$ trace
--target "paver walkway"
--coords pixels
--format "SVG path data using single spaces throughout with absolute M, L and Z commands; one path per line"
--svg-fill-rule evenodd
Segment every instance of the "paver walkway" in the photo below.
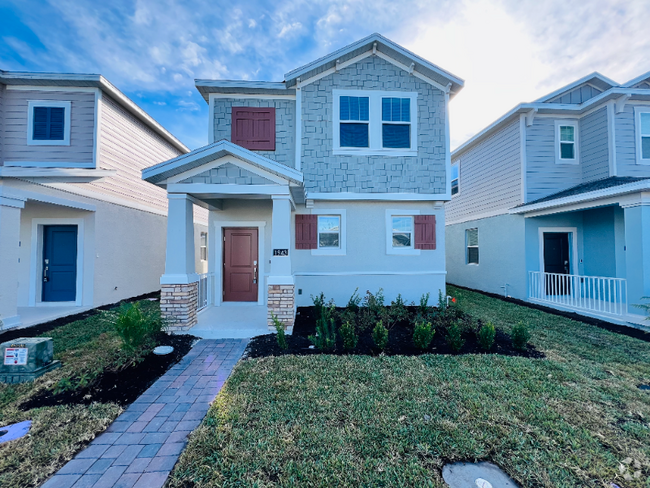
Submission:
M 163 485 L 186 444 L 188 436 L 201 422 L 215 397 L 244 351 L 248 341 L 244 339 L 212 340 L 204 339 L 199 341 L 181 361 L 162 376 L 85 449 L 58 471 L 42 488 L 89 488 L 112 487 L 127 488 L 136 487 L 157 488 Z

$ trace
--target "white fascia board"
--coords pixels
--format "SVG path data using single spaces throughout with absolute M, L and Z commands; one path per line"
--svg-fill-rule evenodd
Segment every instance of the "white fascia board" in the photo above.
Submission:
M 93 169 L 71 168 L 50 168 L 28 167 L 6 166 L 0 168 L 0 177 L 27 178 L 43 178 L 54 179 L 67 178 L 98 179 L 116 175 L 118 170 Z
M 178 193 L 205 194 L 232 195 L 290 195 L 290 191 L 288 186 L 272 185 L 249 185 L 227 184 L 191 184 L 178 183 L 168 185 L 168 194 Z
M 450 200 L 449 195 L 443 194 L 427 194 L 405 193 L 365 193 L 343 192 L 332 193 L 314 192 L 307 192 L 306 199 L 325 201 L 415 201 L 438 202 L 442 202 Z
M 641 192 L 650 190 L 650 180 L 645 180 L 603 189 L 570 196 L 510 209 L 509 214 L 523 214 L 580 203 L 586 202 L 637 192 Z
M 650 71 L 649 71 L 633 79 L 622 85 L 622 86 L 626 88 L 630 88 L 634 85 L 649 78 L 650 78 Z
M 68 207 L 92 212 L 96 211 L 96 206 L 88 203 L 66 199 L 31 191 L 0 185 L 0 198 L 4 198 L 21 201 L 32 200 L 50 204 Z

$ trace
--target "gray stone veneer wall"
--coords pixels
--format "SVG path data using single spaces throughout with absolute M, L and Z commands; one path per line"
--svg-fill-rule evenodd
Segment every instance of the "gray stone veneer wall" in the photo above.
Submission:
M 266 185 L 274 183 L 272 181 L 237 166 L 231 163 L 226 163 L 218 167 L 186 179 L 180 183 L 224 184 L 257 185 Z
M 218 98 L 213 100 L 214 106 L 214 142 L 222 139 L 231 140 L 232 107 L 276 107 L 276 151 L 255 151 L 260 155 L 291 167 L 295 167 L 295 101 L 280 99 L 260 100 L 250 99 Z
M 445 158 L 446 150 L 444 93 L 433 86 L 378 57 L 370 57 L 302 88 L 302 165 L 306 191 L 321 192 L 393 192 L 437 194 L 446 192 Z M 354 89 L 418 92 L 417 109 L 418 155 L 413 157 L 361 156 L 336 156 L 332 154 L 333 144 L 333 89 Z

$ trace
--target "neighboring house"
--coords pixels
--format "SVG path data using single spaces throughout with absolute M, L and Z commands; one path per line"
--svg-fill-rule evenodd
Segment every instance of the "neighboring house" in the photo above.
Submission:
M 448 282 L 619 321 L 640 322 L 640 310 L 631 307 L 650 294 L 650 72 L 622 85 L 595 72 L 532 103 L 521 104 L 452 152 L 452 200 L 445 205 L 446 219 Z
M 165 191 L 141 180 L 140 169 L 189 152 L 186 147 L 104 78 L 98 75 L 0 72 L 0 328 L 29 325 L 159 289 L 159 278 L 164 266 L 167 201 Z M 199 215 L 196 222 L 207 221 L 207 215 Z
M 360 294 L 382 288 L 388 302 L 400 294 L 408 301 L 416 301 L 428 291 L 435 302 L 439 291 L 445 292 L 444 202 L 450 198 L 448 102 L 463 87 L 463 81 L 376 33 L 287 74 L 283 82 L 197 80 L 196 86 L 209 105 L 209 145 L 142 171 L 144 179 L 167 189 L 170 205 L 166 268 L 163 277 L 162 311 L 177 320 L 177 327 L 184 329 L 196 324 L 196 294 L 200 294 L 200 308 L 210 304 L 216 323 L 234 309 L 227 306 L 247 304 L 263 312 L 255 316 L 264 327 L 272 312 L 288 326 L 293 324 L 296 306 L 311 305 L 311 296 L 321 293 L 343 307 L 357 288 Z M 192 215 L 189 209 L 193 202 L 209 209 L 208 274 L 200 279 L 193 270 Z

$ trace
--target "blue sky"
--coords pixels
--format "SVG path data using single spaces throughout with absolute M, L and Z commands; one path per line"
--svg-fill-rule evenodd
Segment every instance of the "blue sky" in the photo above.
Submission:
M 101 73 L 192 149 L 207 143 L 207 105 L 194 87 L 194 79 L 250 79 L 282 81 L 284 73 L 373 32 L 377 31 L 466 80 L 466 87 L 451 103 L 452 147 L 458 145 L 521 101 L 530 101 L 595 70 L 622 83 L 650 70 L 650 36 L 646 35 L 650 11 L 650 1 L 594 0 L 589 2 L 498 0 L 349 1 L 287 0 L 280 2 L 195 0 L 191 2 L 155 0 L 97 2 L 77 0 L 0 0 L 0 69 L 78 73 Z

